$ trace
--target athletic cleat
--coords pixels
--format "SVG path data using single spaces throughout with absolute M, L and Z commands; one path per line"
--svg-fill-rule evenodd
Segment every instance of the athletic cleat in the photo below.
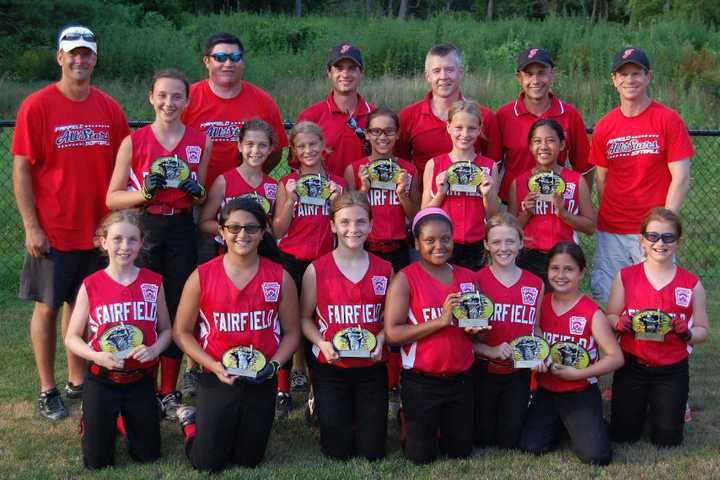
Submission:
M 297 371 L 293 371 L 291 375 L 291 390 L 297 392 L 307 392 L 309 389 L 309 383 L 307 375 L 301 372 Z
M 290 394 L 286 392 L 278 392 L 276 399 L 275 420 L 282 420 L 288 418 L 290 412 L 292 408 L 292 400 Z
M 314 394 L 311 390 L 305 408 L 305 419 L 308 424 L 312 426 L 317 427 L 319 424 L 314 396 Z
M 183 405 L 177 409 L 177 417 L 180 424 L 181 428 L 187 425 L 195 423 L 196 415 L 196 407 Z
M 178 391 L 174 391 L 163 397 L 161 401 L 163 406 L 163 410 L 165 418 L 172 420 L 177 419 L 177 409 L 181 406 L 182 402 L 182 394 Z
M 73 384 L 72 382 L 68 381 L 64 389 L 67 399 L 81 399 L 83 391 L 83 384 L 77 385 Z
M 186 370 L 186 371 L 183 375 L 183 384 L 181 388 L 181 391 L 183 398 L 191 398 L 195 396 L 199 382 L 200 368 L 197 364 L 190 369 Z
M 60 392 L 55 387 L 45 392 L 40 393 L 38 401 L 39 411 L 40 416 L 50 420 L 61 420 L 68 416 L 67 411 L 61 398 Z

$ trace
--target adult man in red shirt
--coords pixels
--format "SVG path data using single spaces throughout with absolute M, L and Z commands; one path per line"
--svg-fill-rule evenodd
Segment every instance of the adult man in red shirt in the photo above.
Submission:
M 411 161 L 416 165 L 421 179 L 426 162 L 437 155 L 448 153 L 452 150 L 452 143 L 447 130 L 448 112 L 453 103 L 464 98 L 460 88 L 460 83 L 464 75 L 464 68 L 460 53 L 457 48 L 449 44 L 437 44 L 428 51 L 425 62 L 425 77 L 432 88 L 423 99 L 404 108 L 400 113 L 400 135 L 395 147 L 395 151 L 398 157 Z M 477 152 L 496 161 L 501 158 L 501 139 L 495 116 L 491 110 L 481 106 L 482 130 L 475 147 Z
M 308 107 L 297 116 L 297 122 L 312 121 L 322 128 L 327 152 L 323 156 L 326 170 L 335 175 L 342 177 L 347 166 L 367 155 L 364 151 L 364 130 L 367 125 L 367 115 L 376 107 L 369 103 L 358 92 L 359 84 L 363 76 L 364 66 L 361 52 L 350 43 L 342 43 L 337 45 L 330 51 L 327 62 L 327 74 L 332 84 L 332 88 L 327 98 Z M 291 166 L 298 166 L 294 157 L 291 161 Z
M 639 241 L 641 222 L 652 207 L 663 206 L 678 213 L 686 198 L 689 187 L 690 159 L 695 153 L 685 124 L 677 112 L 651 99 L 646 92 L 652 78 L 649 59 L 639 48 L 625 48 L 618 52 L 613 61 L 612 81 L 619 94 L 620 106 L 606 114 L 596 125 L 592 138 L 590 159 L 596 166 L 596 180 L 600 202 L 596 247 L 593 263 L 591 282 L 592 294 L 603 303 L 607 302 L 612 281 L 622 267 L 639 262 L 642 258 Z
M 532 47 L 521 52 L 518 57 L 516 76 L 522 91 L 517 99 L 499 108 L 496 113 L 497 120 L 501 135 L 504 160 L 504 174 L 499 195 L 506 204 L 509 200 L 509 187 L 517 176 L 535 166 L 535 161 L 528 148 L 528 132 L 535 121 L 550 118 L 556 120 L 564 129 L 566 146 L 557 161 L 563 166 L 569 160 L 574 170 L 582 174 L 591 186 L 593 165 L 589 163 L 588 158 L 590 148 L 585 125 L 581 116 L 573 106 L 557 98 L 551 91 L 554 74 L 554 63 L 549 53 L 545 49 Z
M 106 212 L 104 197 L 112 174 L 115 156 L 121 142 L 129 133 L 127 121 L 119 105 L 105 93 L 91 86 L 91 76 L 97 61 L 97 45 L 94 33 L 84 26 L 68 26 L 59 33 L 56 59 L 62 70 L 61 80 L 32 94 L 23 101 L 18 113 L 11 151 L 13 155 L 13 185 L 18 209 L 24 225 L 26 254 L 18 297 L 35 301 L 30 327 L 31 341 L 40 380 L 39 414 L 54 421 L 64 418 L 67 414 L 55 382 L 54 372 L 57 312 L 63 305 L 62 333 L 64 337 L 72 312 L 74 300 L 83 279 L 101 266 L 98 250 L 94 248 L 95 229 Z M 84 375 L 84 361 L 67 350 L 68 382 L 65 390 L 68 398 L 81 398 Z

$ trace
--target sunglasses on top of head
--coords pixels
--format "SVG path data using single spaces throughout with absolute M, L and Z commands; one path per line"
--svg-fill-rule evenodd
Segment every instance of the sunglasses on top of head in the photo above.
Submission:
M 229 59 L 232 63 L 236 63 L 242 60 L 243 54 L 240 52 L 227 53 L 223 52 L 214 53 L 209 55 L 209 56 L 219 63 L 225 63 Z
M 95 43 L 96 39 L 95 35 L 91 33 L 74 33 L 73 32 L 64 34 L 59 41 L 76 41 L 82 39 L 86 41 Z

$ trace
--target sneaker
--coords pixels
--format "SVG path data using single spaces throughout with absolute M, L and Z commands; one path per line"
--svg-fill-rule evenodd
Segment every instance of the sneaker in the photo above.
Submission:
M 181 391 L 183 398 L 190 398 L 195 397 L 199 381 L 200 371 L 199 365 L 195 365 L 190 369 L 186 370 L 183 376 L 183 383 L 181 389 Z
M 192 406 L 182 405 L 177 410 L 177 417 L 180 424 L 181 428 L 187 425 L 195 423 L 196 412 L 196 408 Z
M 181 406 L 182 402 L 182 394 L 178 391 L 174 391 L 163 397 L 161 401 L 163 406 L 164 415 L 166 419 L 173 420 L 177 419 L 177 409 Z
M 286 392 L 278 392 L 276 399 L 276 403 L 275 416 L 276 420 L 280 420 L 288 418 L 290 412 L 292 408 L 292 400 L 290 394 Z
M 73 384 L 72 382 L 68 381 L 64 389 L 67 399 L 78 399 L 82 398 L 83 388 L 83 384 L 77 385 Z
M 305 409 L 305 419 L 308 424 L 315 427 L 319 425 L 319 421 L 317 415 L 316 406 L 315 404 L 314 393 L 311 391 L 308 397 Z
M 59 391 L 55 387 L 45 392 L 41 392 L 38 400 L 39 412 L 40 416 L 50 420 L 60 420 L 68 416 L 68 414 L 66 410 Z
M 309 388 L 309 383 L 308 378 L 306 374 L 298 371 L 293 371 L 291 375 L 291 390 L 297 392 L 307 392 Z

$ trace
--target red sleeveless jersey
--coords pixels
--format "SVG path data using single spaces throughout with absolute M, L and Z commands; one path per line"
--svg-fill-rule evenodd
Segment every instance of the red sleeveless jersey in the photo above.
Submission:
M 657 308 L 673 316 L 680 315 L 692 327 L 693 303 L 693 291 L 699 280 L 697 276 L 679 267 L 674 277 L 670 283 L 659 290 L 655 289 L 647 278 L 644 268 L 644 263 L 631 266 L 621 269 L 621 279 L 625 292 L 625 304 L 623 313 L 631 316 L 639 310 Z M 622 350 L 651 365 L 661 366 L 673 364 L 681 361 L 688 357 L 690 347 L 672 330 L 664 336 L 664 342 L 659 342 L 635 339 L 632 333 L 621 333 L 620 344 Z
M 406 216 L 395 190 L 390 190 L 371 188 L 368 192 L 368 199 L 371 207 L 373 219 L 373 227 L 368 237 L 368 241 L 373 242 L 396 240 L 403 240 L 407 238 L 406 227 Z M 362 184 L 359 175 L 359 168 L 368 164 L 368 156 L 351 164 L 356 187 Z M 407 161 L 397 158 L 393 159 L 408 173 L 412 181 L 417 175 L 417 169 Z
M 500 282 L 489 267 L 485 267 L 476 274 L 479 290 L 494 302 L 494 312 L 490 322 L 491 329 L 481 343 L 494 347 L 504 342 L 510 343 L 516 337 L 533 334 L 538 310 L 541 300 L 540 294 L 543 284 L 542 279 L 523 269 L 520 277 L 516 283 L 509 287 Z M 489 373 L 509 373 L 513 372 L 512 361 L 490 361 L 488 369 Z
M 543 336 L 550 346 L 561 341 L 567 341 L 575 343 L 584 348 L 589 354 L 591 364 L 598 360 L 598 352 L 595 340 L 592 336 L 592 323 L 594 314 L 599 310 L 598 305 L 584 294 L 568 312 L 558 316 L 553 309 L 551 301 L 552 294 L 546 294 L 542 300 L 540 326 Z M 597 377 L 574 381 L 565 381 L 549 372 L 538 375 L 539 384 L 546 390 L 559 393 L 573 391 L 582 391 L 591 384 L 597 383 Z
M 152 346 L 157 340 L 157 300 L 159 291 L 162 285 L 162 277 L 148 269 L 140 268 L 138 275 L 134 282 L 126 286 L 119 283 L 110 277 L 103 268 L 87 277 L 83 282 L 88 296 L 89 334 L 88 344 L 94 351 L 101 351 L 100 340 L 105 331 L 122 324 L 132 325 L 140 329 L 143 334 L 143 345 Z M 158 362 L 158 358 L 148 362 L 140 362 L 131 358 L 126 358 L 124 365 L 124 370 L 141 369 L 149 368 Z
M 214 359 L 220 361 L 222 356 L 228 349 L 238 346 L 251 346 L 262 353 L 269 362 L 276 351 L 280 342 L 279 306 L 282 298 L 282 288 L 283 270 L 281 266 L 261 256 L 258 270 L 250 282 L 241 290 L 234 285 L 226 273 L 223 264 L 224 256 L 219 256 L 198 267 L 201 292 L 199 307 L 201 319 L 200 328 L 200 342 L 203 349 Z
M 550 201 L 543 201 L 537 200 L 534 213 L 529 219 L 523 230 L 524 234 L 524 246 L 529 249 L 548 252 L 558 243 L 565 241 L 578 242 L 574 230 L 558 216 L 557 210 Z M 563 194 L 564 205 L 568 212 L 574 215 L 579 214 L 579 193 L 581 173 L 565 168 L 561 169 L 560 175 L 565 182 L 566 188 Z M 528 180 L 534 174 L 532 169 L 524 172 L 516 178 L 516 204 L 520 205 L 529 193 Z
M 345 328 L 359 326 L 377 335 L 383 330 L 383 310 L 386 291 L 392 272 L 392 267 L 390 263 L 372 254 L 368 254 L 369 260 L 368 270 L 360 281 L 356 283 L 349 280 L 340 270 L 336 263 L 332 251 L 313 262 L 316 275 L 316 301 L 315 320 L 323 339 L 332 342 L 334 335 Z M 364 367 L 374 365 L 374 360 L 349 358 L 341 360 L 332 365 L 342 367 Z M 321 363 L 327 363 L 323 354 L 317 346 L 313 346 L 312 351 Z
M 322 206 L 302 204 L 297 200 L 294 205 L 293 217 L 288 231 L 284 237 L 279 240 L 278 247 L 284 252 L 291 255 L 300 260 L 311 261 L 332 250 L 334 246 L 334 236 L 330 227 L 330 216 L 329 201 Z M 329 174 L 328 179 L 336 183 L 344 189 L 346 185 L 344 179 L 333 174 Z M 289 180 L 297 180 L 299 176 L 298 172 L 293 172 L 279 180 L 284 186 Z
M 480 192 L 469 193 L 448 191 L 441 206 L 450 217 L 454 225 L 453 232 L 454 241 L 461 244 L 478 242 L 485 238 L 485 209 L 482 196 Z M 448 169 L 453 163 L 448 153 L 434 158 L 434 165 L 431 189 L 433 195 L 437 195 L 436 177 L 440 173 Z M 478 154 L 472 162 L 480 167 L 486 175 L 490 175 L 494 163 L 491 159 Z
M 142 190 L 144 177 L 150 173 L 151 165 L 157 158 L 168 156 L 172 157 L 176 156 L 189 170 L 189 176 L 198 181 L 199 167 L 205 147 L 206 136 L 201 132 L 186 126 L 183 137 L 173 150 L 168 150 L 159 143 L 152 130 L 150 124 L 137 130 L 131 134 L 132 146 L 132 158 L 128 189 L 138 191 Z M 149 201 L 147 205 L 162 204 L 175 208 L 192 208 L 192 199 L 185 193 L 174 187 L 167 187 L 159 190 L 153 198 Z
M 461 327 L 451 325 L 419 340 L 401 347 L 401 355 L 404 368 L 432 374 L 456 374 L 468 370 L 472 365 L 474 360 L 472 340 Z M 436 280 L 422 268 L 420 262 L 415 262 L 401 271 L 407 279 L 409 290 L 409 300 L 408 323 L 414 325 L 420 324 L 441 316 L 444 302 L 449 294 L 476 290 L 475 274 L 471 270 L 453 265 L 453 281 L 451 285 L 444 285 Z

